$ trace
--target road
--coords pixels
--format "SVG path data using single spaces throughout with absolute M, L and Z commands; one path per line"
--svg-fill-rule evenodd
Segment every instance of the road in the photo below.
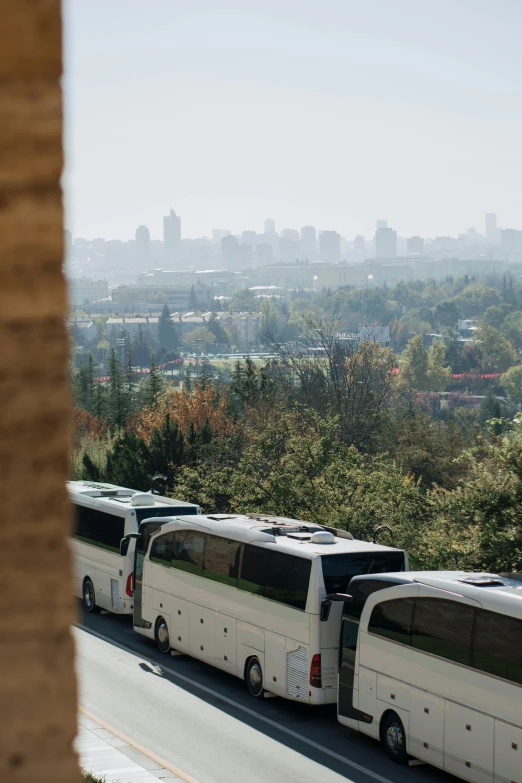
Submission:
M 75 632 L 81 706 L 148 749 L 203 783 L 288 783 L 295 780 L 303 783 L 456 783 L 457 779 L 428 766 L 400 767 L 391 762 L 377 742 L 341 726 L 336 720 L 335 707 L 311 707 L 277 698 L 255 701 L 240 680 L 187 656 L 166 656 L 160 653 L 152 642 L 134 633 L 130 617 L 103 614 L 83 615 Z

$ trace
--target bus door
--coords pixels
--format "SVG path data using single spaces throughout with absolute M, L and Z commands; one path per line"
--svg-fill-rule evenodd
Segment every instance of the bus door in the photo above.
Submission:
M 399 582 L 354 577 L 348 588 L 353 600 L 344 604 L 342 618 L 339 659 L 338 714 L 353 720 L 368 722 L 367 716 L 353 706 L 353 693 L 359 626 L 360 618 L 367 598 L 373 593 L 391 586 L 395 586 Z
M 138 627 L 145 627 L 145 623 L 142 612 L 143 575 L 143 568 L 144 560 L 150 541 L 151 536 L 165 523 L 165 520 L 157 519 L 141 522 L 139 528 L 139 535 L 136 540 L 134 569 L 133 624 Z

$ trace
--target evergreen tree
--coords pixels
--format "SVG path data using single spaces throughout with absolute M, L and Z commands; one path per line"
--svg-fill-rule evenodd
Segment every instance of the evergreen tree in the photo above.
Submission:
M 121 366 L 114 349 L 111 349 L 109 364 L 109 371 L 110 377 L 108 385 L 108 416 L 111 426 L 124 427 L 130 410 L 130 402 L 128 394 L 124 384 L 124 378 L 122 373 Z
M 192 284 L 191 289 L 189 296 L 188 306 L 190 311 L 197 311 L 198 307 L 198 299 L 196 294 L 194 284 L 193 286 Z
M 106 387 L 100 382 L 95 384 L 93 397 L 92 414 L 100 419 L 107 417 L 108 413 L 108 403 Z
M 184 456 L 184 440 L 183 435 L 177 423 L 171 421 L 169 413 L 167 414 L 161 426 L 155 429 L 152 433 L 149 445 L 150 461 L 150 468 L 153 473 L 160 473 L 166 477 L 167 488 L 172 487 L 176 469 L 183 464 Z
M 158 342 L 160 347 L 164 348 L 168 351 L 174 351 L 178 349 L 180 345 L 180 342 L 177 328 L 171 319 L 170 309 L 166 303 L 164 306 L 158 322 Z
M 138 436 L 123 430 L 117 438 L 107 455 L 107 459 L 104 480 L 122 486 L 130 487 L 142 491 L 150 491 L 152 484 L 152 477 L 150 467 L 150 453 L 144 440 Z
M 87 364 L 83 363 L 80 366 L 75 376 L 74 391 L 76 404 L 81 408 L 93 414 L 93 410 L 95 387 L 95 367 L 93 355 L 90 352 Z
M 148 407 L 154 407 L 156 406 L 163 387 L 163 380 L 159 368 L 155 362 L 155 356 L 152 356 L 148 375 L 146 382 L 145 402 Z
M 135 340 L 133 341 L 132 352 L 137 365 L 142 368 L 150 366 L 151 356 L 151 343 L 148 331 L 143 329 L 141 324 L 138 325 L 138 331 Z

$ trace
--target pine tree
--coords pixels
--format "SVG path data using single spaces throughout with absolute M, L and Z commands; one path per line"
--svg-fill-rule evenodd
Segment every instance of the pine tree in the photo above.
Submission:
M 167 481 L 167 487 L 171 487 L 174 479 L 175 469 L 183 464 L 184 456 L 184 440 L 183 435 L 176 422 L 171 422 L 170 415 L 167 414 L 161 426 L 155 429 L 152 433 L 149 445 L 150 459 L 150 466 L 153 473 L 160 473 L 166 477 Z
M 189 296 L 188 306 L 190 311 L 197 311 L 198 307 L 198 301 L 194 286 L 192 284 L 191 289 Z
M 163 387 L 163 380 L 161 376 L 159 368 L 155 362 L 155 357 L 153 354 L 151 361 L 149 372 L 146 382 L 146 392 L 145 399 L 148 407 L 154 407 L 156 406 Z
M 95 372 L 94 356 L 90 352 L 87 364 L 82 363 L 76 374 L 74 388 L 76 404 L 81 408 L 91 413 L 93 412 L 94 392 L 95 382 L 94 378 Z
M 164 348 L 168 351 L 174 351 L 178 349 L 180 345 L 180 343 L 177 329 L 174 323 L 172 322 L 169 308 L 167 304 L 165 304 L 158 321 L 158 342 L 160 347 Z
M 121 366 L 114 349 L 112 347 L 109 362 L 109 369 L 110 379 L 108 385 L 108 416 L 111 426 L 124 427 L 130 410 L 130 402 L 127 391 L 124 386 L 124 378 L 121 370 Z

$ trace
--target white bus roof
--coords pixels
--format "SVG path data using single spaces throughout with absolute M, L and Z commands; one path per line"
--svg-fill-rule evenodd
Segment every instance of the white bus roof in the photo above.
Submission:
M 116 508 L 124 509 L 129 508 L 152 508 L 156 509 L 161 508 L 176 507 L 173 513 L 179 513 L 178 509 L 200 508 L 195 504 L 150 493 L 145 493 L 132 489 L 103 482 L 85 481 L 68 481 L 67 488 L 71 500 L 78 501 L 85 498 L 95 500 L 97 505 L 108 510 Z M 135 501 L 139 498 L 139 502 Z
M 482 572 L 448 571 L 411 571 L 393 575 L 395 581 L 405 584 L 410 583 L 416 583 L 439 589 L 452 594 L 475 600 L 481 604 L 483 608 L 522 618 L 522 581 L 518 581 L 495 574 Z M 377 574 L 366 578 L 379 579 L 386 579 L 387 574 Z M 385 600 L 384 591 L 378 594 L 378 600 Z M 358 581 L 366 577 L 355 577 Z
M 304 557 L 310 557 L 315 554 L 330 555 L 351 553 L 384 552 L 392 552 L 403 551 L 394 548 L 354 539 L 347 533 L 313 523 L 268 515 L 239 515 L 214 514 L 185 517 L 177 515 L 170 518 L 165 518 L 160 532 L 168 532 L 167 524 L 181 522 L 185 525 L 218 535 L 222 535 L 246 543 L 275 544 L 278 550 Z M 332 532 L 328 544 L 310 540 L 314 532 Z

